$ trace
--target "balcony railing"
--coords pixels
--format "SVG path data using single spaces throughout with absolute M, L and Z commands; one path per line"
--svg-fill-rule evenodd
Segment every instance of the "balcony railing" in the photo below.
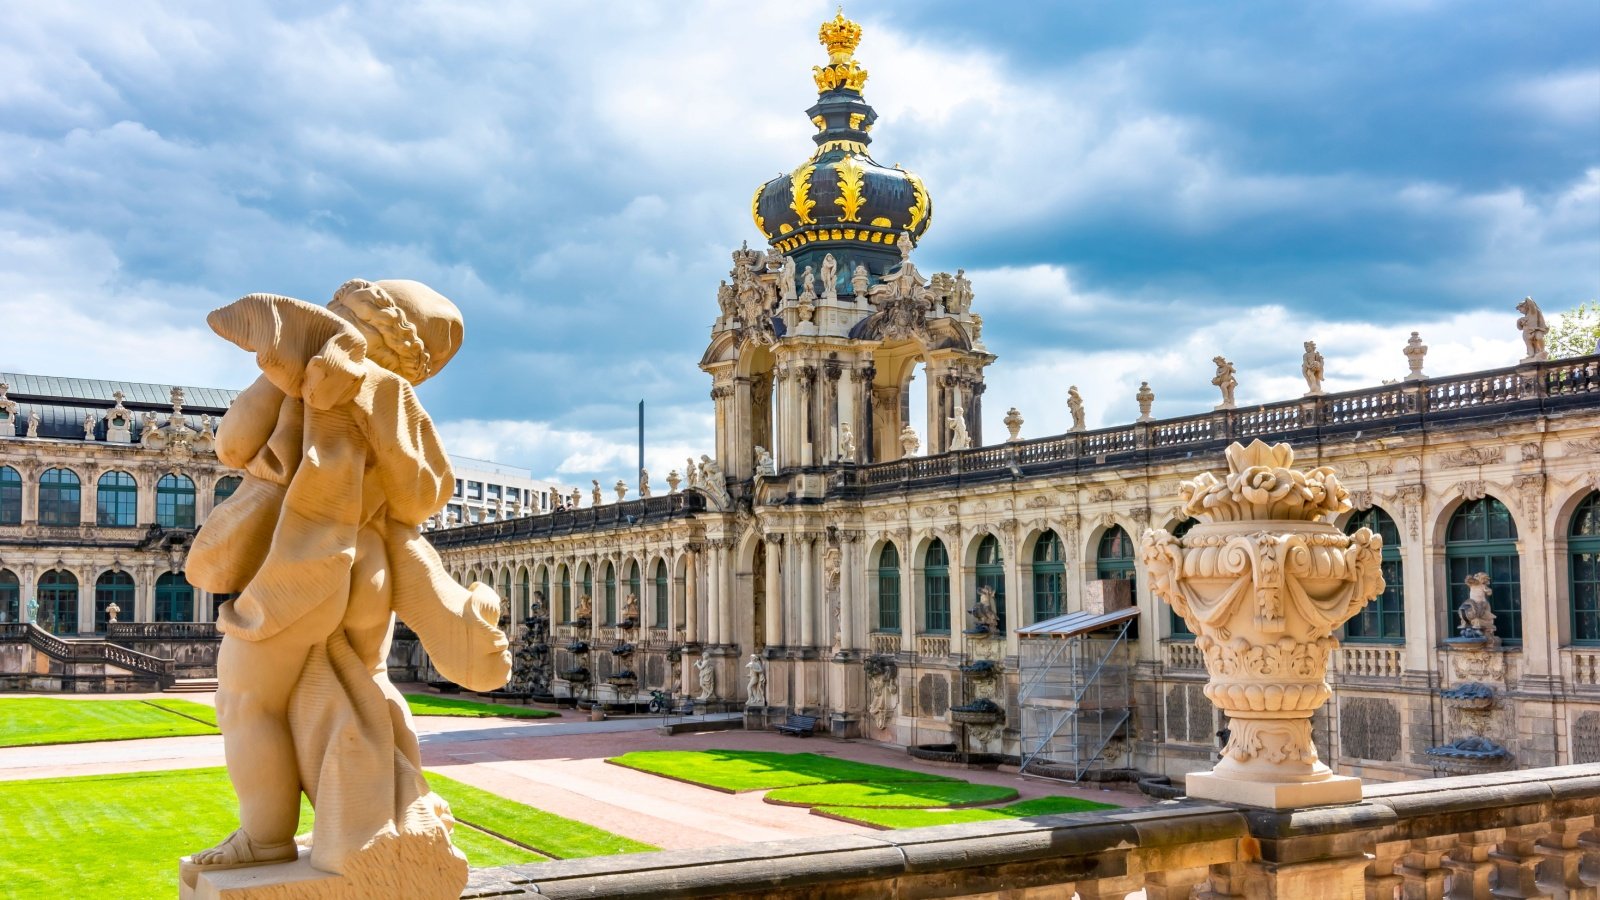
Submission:
M 221 635 L 214 623 L 177 622 L 132 622 L 108 624 L 105 631 L 106 639 L 112 641 L 145 640 L 220 640 Z
M 632 527 L 675 518 L 706 510 L 706 497 L 697 490 L 674 493 L 628 501 L 432 531 L 425 536 L 439 548 L 607 529 Z

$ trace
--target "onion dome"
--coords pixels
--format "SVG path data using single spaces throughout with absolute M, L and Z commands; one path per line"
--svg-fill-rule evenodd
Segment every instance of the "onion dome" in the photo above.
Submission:
M 864 263 L 875 280 L 901 259 L 896 243 L 905 233 L 914 244 L 928 228 L 932 204 L 920 178 L 911 172 L 879 164 L 868 155 L 869 133 L 878 116 L 861 96 L 868 74 L 852 56 L 861 38 L 861 26 L 844 18 L 842 12 L 821 26 L 819 38 L 830 54 L 826 65 L 813 67 L 819 99 L 806 113 L 819 130 L 813 138 L 817 148 L 811 157 L 791 172 L 774 178 L 757 189 L 752 205 L 755 224 L 772 247 L 795 258 L 797 265 L 817 270 L 824 255 L 833 253 L 840 276 L 839 293 L 851 293 L 849 278 L 856 265 Z

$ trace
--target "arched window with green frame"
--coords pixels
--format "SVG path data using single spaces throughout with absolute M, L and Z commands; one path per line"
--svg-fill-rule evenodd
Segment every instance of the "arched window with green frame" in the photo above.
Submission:
M 134 527 L 137 523 L 137 485 L 132 475 L 120 470 L 103 473 L 98 480 L 96 493 L 97 525 L 104 527 Z
M 81 484 L 78 475 L 70 469 L 60 468 L 51 468 L 42 473 L 39 480 L 38 521 L 40 525 L 55 526 L 76 526 L 80 524 L 81 510 Z
M 983 588 L 988 587 L 994 590 L 994 602 L 1000 633 L 1005 633 L 1007 621 L 1006 610 L 1006 591 L 1003 554 L 998 539 L 993 535 L 985 535 L 979 543 L 975 568 L 975 585 L 980 597 Z
M 99 575 L 95 587 L 94 627 L 97 632 L 104 632 L 109 622 L 108 607 L 114 603 L 118 608 L 118 622 L 128 622 L 135 619 L 135 585 L 130 573 L 115 571 L 108 571 Z
M 934 539 L 927 548 L 924 555 L 923 632 L 933 634 L 947 634 L 950 630 L 950 580 L 948 564 L 948 554 L 942 540 Z
M 1065 612 L 1064 584 L 1065 580 L 1064 550 L 1062 541 L 1054 530 L 1046 530 L 1036 541 L 1033 548 L 1031 570 L 1033 603 L 1032 608 L 1032 622 L 1037 623 L 1061 615 Z
M 589 601 L 591 618 L 593 617 L 594 593 L 593 587 L 594 569 L 586 563 L 581 565 L 581 585 L 578 603 L 580 606 L 585 598 Z
M 1357 642 L 1403 642 L 1405 638 L 1404 603 L 1404 587 L 1402 574 L 1400 537 L 1396 523 L 1388 513 L 1376 506 L 1356 512 L 1345 525 L 1345 532 L 1351 535 L 1364 526 L 1382 538 L 1381 572 L 1385 580 L 1385 590 L 1345 624 L 1345 640 Z
M 1593 491 L 1580 503 L 1572 517 L 1568 535 L 1569 582 L 1573 624 L 1572 639 L 1574 643 L 1600 644 L 1600 491 Z
M 653 627 L 664 628 L 668 626 L 670 607 L 669 580 L 667 566 L 664 559 L 656 559 L 653 589 L 654 593 L 653 602 Z
M 539 599 L 544 605 L 544 615 L 551 621 L 560 621 L 560 611 L 552 607 L 555 601 L 550 589 L 551 585 L 550 570 L 548 565 L 540 565 L 539 570 Z
M 213 495 L 213 505 L 221 503 L 233 495 L 242 484 L 242 477 L 229 475 L 219 478 L 214 486 Z
M 39 603 L 40 627 L 57 635 L 75 635 L 79 632 L 77 619 L 79 592 L 79 582 L 72 573 L 61 570 L 51 570 L 40 576 L 36 591 L 36 597 Z
M 1117 579 L 1136 581 L 1135 555 L 1134 543 L 1126 532 L 1120 525 L 1113 525 L 1103 533 L 1098 544 L 1096 556 L 1097 579 Z
M 519 603 L 513 592 L 512 573 L 508 567 L 500 572 L 500 595 L 503 600 L 503 609 L 514 610 L 519 608 Z M 501 628 L 504 628 L 508 623 L 504 620 L 512 614 L 508 612 L 502 616 Z
M 192 622 L 195 618 L 194 612 L 195 608 L 193 590 L 183 573 L 168 572 L 158 578 L 155 587 L 155 622 Z
M 1449 603 L 1448 613 L 1452 634 L 1455 626 L 1455 610 L 1468 599 L 1469 589 L 1465 582 L 1469 576 L 1481 572 L 1489 574 L 1492 592 L 1489 598 L 1497 636 L 1506 644 L 1520 644 L 1522 636 L 1520 593 L 1520 559 L 1516 548 L 1517 530 L 1508 508 L 1495 497 L 1484 497 L 1463 503 L 1452 516 L 1447 528 L 1445 548 Z
M 614 625 L 617 621 L 617 580 L 615 568 L 612 563 L 606 562 L 603 576 L 604 586 L 604 616 L 601 623 L 608 625 Z
M 18 470 L 9 466 L 0 466 L 0 525 L 16 525 L 22 522 L 22 481 Z
M 1169 623 L 1169 637 L 1185 640 L 1192 640 L 1195 636 L 1188 626 L 1187 622 L 1171 607 L 1163 603 L 1167 608 Z M 1185 535 L 1197 524 L 1198 520 L 1191 517 L 1180 522 L 1172 528 L 1170 532 L 1174 537 L 1180 539 Z
M 626 584 L 624 595 L 624 604 L 629 596 L 639 601 L 640 605 L 640 619 L 643 615 L 643 602 L 641 573 L 637 560 L 628 562 Z M 635 625 L 640 624 L 636 621 Z
M 532 585 L 531 574 L 525 566 L 519 569 L 519 604 L 515 607 L 519 618 L 526 619 L 531 609 L 532 595 Z
M 875 631 L 897 634 L 901 628 L 901 591 L 900 558 L 896 546 L 891 542 L 886 542 L 880 550 L 876 569 L 877 579 Z
M 572 621 L 573 604 L 571 590 L 571 571 L 564 563 L 559 570 L 559 584 L 560 588 L 559 607 L 559 622 L 568 623 Z
M 0 568 L 0 623 L 13 623 L 21 621 L 21 589 L 20 580 L 17 574 L 7 569 Z
M 195 509 L 195 489 L 193 481 L 187 476 L 169 473 L 158 480 L 156 494 L 156 519 L 159 526 L 166 528 L 194 528 L 196 520 Z

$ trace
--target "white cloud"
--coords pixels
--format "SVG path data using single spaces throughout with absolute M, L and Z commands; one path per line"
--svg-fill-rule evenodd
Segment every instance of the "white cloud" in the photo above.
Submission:
M 1512 86 L 1507 93 L 1508 100 L 1515 106 L 1561 124 L 1585 126 L 1592 133 L 1596 124 L 1600 122 L 1600 68 L 1586 68 L 1577 70 L 1554 73 L 1523 80 Z

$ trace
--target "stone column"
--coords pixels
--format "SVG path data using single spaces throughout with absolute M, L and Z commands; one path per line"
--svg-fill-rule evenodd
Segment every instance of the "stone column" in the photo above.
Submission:
M 698 591 L 700 555 L 694 545 L 690 545 L 685 554 L 683 610 L 684 642 L 697 642 L 701 639 L 698 632 L 699 614 L 698 610 L 699 598 Z
M 779 534 L 770 534 L 765 537 L 766 545 L 765 592 L 765 642 L 768 647 L 783 646 L 783 617 L 788 604 L 784 602 L 781 559 L 783 551 L 783 536 Z
M 1189 796 L 1278 809 L 1358 802 L 1362 796 L 1360 779 L 1335 775 L 1319 759 L 1311 737 L 1311 717 L 1332 693 L 1324 677 L 1336 630 L 1384 589 L 1380 537 L 1363 528 L 1348 537 L 1326 520 L 1351 509 L 1347 493 L 1328 466 L 1304 472 L 1291 469 L 1295 456 L 1287 443 L 1271 447 L 1257 440 L 1247 447 L 1234 443 L 1225 451 L 1230 468 L 1224 480 L 1206 472 L 1180 486 L 1186 513 L 1201 522 L 1179 540 L 1164 530 L 1144 531 L 1141 550 L 1153 592 L 1173 606 L 1194 632 L 1210 677 L 1204 693 L 1230 720 L 1231 735 L 1221 760 L 1211 772 L 1190 774 L 1185 782 Z
M 1523 648 L 1522 676 L 1550 683 L 1553 675 L 1559 672 L 1558 651 L 1561 629 L 1550 619 L 1550 611 L 1555 609 L 1557 575 L 1564 578 L 1567 570 L 1564 558 L 1556 567 L 1551 565 L 1555 555 L 1554 544 L 1547 533 L 1544 496 L 1547 478 L 1541 473 L 1529 473 L 1514 477 L 1514 496 L 1505 499 L 1519 506 L 1529 527 L 1519 530 L 1517 549 L 1521 561 Z
M 814 534 L 804 533 L 798 535 L 800 556 L 799 567 L 799 589 L 797 603 L 800 613 L 800 646 L 808 648 L 816 646 L 816 627 L 817 607 L 821 605 L 814 591 Z
M 95 632 L 95 565 L 85 564 L 73 572 L 79 579 L 79 590 L 77 614 L 78 634 L 87 635 Z M 200 592 L 194 589 L 195 602 L 198 606 Z
M 721 639 L 721 624 L 720 611 L 722 599 L 722 585 L 721 572 L 724 555 L 720 540 L 714 540 L 709 543 L 708 558 L 708 591 L 707 614 L 705 633 L 705 642 L 709 645 L 717 645 Z
M 800 444 L 800 453 L 799 458 L 801 466 L 812 466 L 815 462 L 815 435 L 812 429 L 815 418 L 815 398 L 814 381 L 816 372 L 815 366 L 802 366 L 799 372 L 799 408 L 795 423 Z
M 855 416 L 857 387 L 854 370 L 847 367 L 842 370 L 837 389 L 837 415 L 831 440 L 837 456 L 838 442 L 838 428 L 841 423 L 848 423 L 857 446 L 856 453 L 843 461 L 855 462 L 859 457 L 863 443 L 867 438 L 867 431 L 862 422 L 857 422 Z
M 752 477 L 754 469 L 754 453 L 752 443 L 752 434 L 755 427 L 751 380 L 746 376 L 734 379 L 732 404 L 734 412 L 732 420 L 738 426 L 731 429 L 729 440 L 729 457 L 724 466 L 725 473 L 737 479 Z
M 863 645 L 863 632 L 861 626 L 859 594 L 857 580 L 863 568 L 858 558 L 860 551 L 859 533 L 840 531 L 839 611 L 841 638 L 840 643 L 841 649 L 846 651 L 858 649 Z
M 20 575 L 20 586 L 19 607 L 20 621 L 25 623 L 34 621 L 34 617 L 30 616 L 28 611 L 29 601 L 37 598 L 37 574 L 35 565 L 31 562 L 22 565 Z
M 80 511 L 80 522 L 85 525 L 98 525 L 98 504 L 97 500 L 98 488 L 98 479 L 92 471 L 82 479 L 80 487 L 81 504 Z
M 138 567 L 135 587 L 136 599 L 136 617 L 133 621 L 150 622 L 155 621 L 154 608 L 156 572 L 154 564 L 146 563 Z
M 732 539 L 725 538 L 721 544 L 721 558 L 722 564 L 720 568 L 721 594 L 718 606 L 719 612 L 719 628 L 721 632 L 721 643 L 726 644 L 735 643 L 733 620 L 733 610 L 735 601 L 733 563 L 734 555 Z M 728 696 L 733 696 L 731 691 Z
M 24 463 L 17 467 L 22 480 L 21 489 L 21 504 L 22 524 L 27 525 L 37 524 L 39 517 L 39 486 L 38 481 L 43 469 L 38 463 Z

